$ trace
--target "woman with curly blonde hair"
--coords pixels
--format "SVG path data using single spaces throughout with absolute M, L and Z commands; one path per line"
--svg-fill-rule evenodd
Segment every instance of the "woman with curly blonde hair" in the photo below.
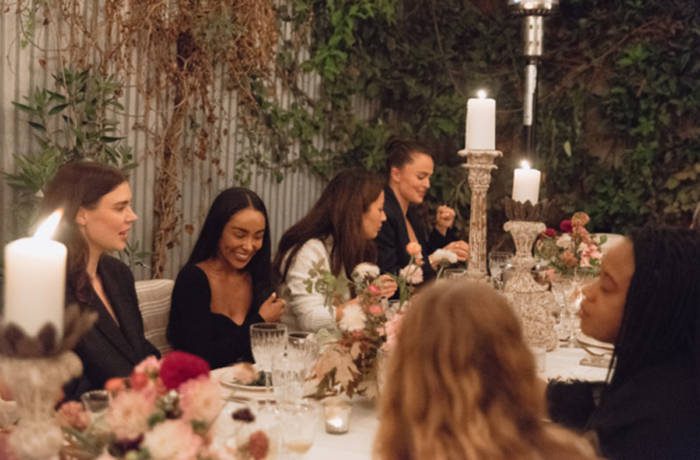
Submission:
M 543 388 L 537 377 L 534 359 L 527 347 L 518 321 L 504 297 L 483 283 L 446 281 L 438 283 L 422 291 L 402 321 L 397 344 L 390 359 L 385 389 L 380 403 L 380 426 L 375 443 L 375 454 L 380 460 L 401 459 L 582 459 L 595 458 L 592 448 L 585 440 L 566 430 L 543 420 L 546 414 Z

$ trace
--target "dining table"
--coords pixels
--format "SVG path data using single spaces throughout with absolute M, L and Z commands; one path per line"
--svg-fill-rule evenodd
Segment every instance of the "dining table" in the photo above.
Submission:
M 371 459 L 374 439 L 379 426 L 378 413 L 375 401 L 356 396 L 352 401 L 352 409 L 349 430 L 343 434 L 330 434 L 325 431 L 322 416 L 318 425 L 313 445 L 303 458 L 307 460 L 350 460 Z M 233 412 L 243 407 L 250 407 L 251 411 L 274 414 L 274 404 L 271 392 L 257 391 L 247 391 L 233 386 L 229 383 L 227 375 L 231 368 L 221 368 L 212 371 L 212 378 L 219 380 L 225 405 L 213 427 L 214 442 L 220 446 L 231 446 L 235 444 L 236 423 L 232 419 Z M 606 379 L 607 369 L 598 357 L 581 348 L 558 348 L 545 354 L 544 371 L 539 375 L 546 380 L 565 380 L 602 381 Z M 582 365 L 581 362 L 589 362 L 591 358 L 595 358 L 590 365 Z M 274 429 L 285 429 L 279 426 Z M 283 455 L 276 458 L 287 458 Z

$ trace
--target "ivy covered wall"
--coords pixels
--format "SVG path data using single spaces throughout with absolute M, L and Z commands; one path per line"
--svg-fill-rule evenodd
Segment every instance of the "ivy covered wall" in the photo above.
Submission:
M 456 152 L 464 145 L 465 100 L 483 86 L 497 101 L 497 147 L 504 152 L 490 192 L 493 225 L 501 222 L 501 199 L 511 191 L 512 169 L 520 160 L 523 72 L 521 20 L 508 14 L 505 1 L 471 0 L 293 0 L 286 20 L 308 36 L 312 54 L 307 62 L 290 59 L 304 40 L 286 42 L 277 65 L 286 71 L 291 88 L 298 73 L 313 69 L 322 77 L 321 97 L 311 102 L 300 92 L 291 112 L 269 105 L 267 122 L 274 132 L 297 137 L 308 164 L 322 175 L 343 166 L 360 164 L 379 171 L 383 164 L 382 143 L 392 134 L 421 137 L 432 145 L 438 160 L 431 196 L 432 202 L 448 202 L 467 215 L 468 195 Z M 700 13 L 694 0 L 649 1 L 563 0 L 557 13 L 546 21 L 545 46 L 538 99 L 537 152 L 536 166 L 544 171 L 543 195 L 560 203 L 560 214 L 581 209 L 590 213 L 594 230 L 619 232 L 652 220 L 685 225 L 700 195 Z M 369 120 L 359 120 L 353 113 L 353 101 L 360 97 L 372 101 L 375 110 Z M 316 132 L 329 133 L 335 142 L 332 149 L 316 150 L 309 139 Z

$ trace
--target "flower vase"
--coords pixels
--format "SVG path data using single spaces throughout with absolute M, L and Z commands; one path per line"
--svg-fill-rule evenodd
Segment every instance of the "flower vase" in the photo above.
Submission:
M 550 312 L 555 302 L 553 295 L 548 289 L 546 285 L 539 284 L 534 278 L 532 272 L 535 262 L 532 252 L 533 245 L 538 235 L 545 230 L 545 226 L 542 222 L 519 221 L 509 221 L 504 224 L 504 229 L 510 232 L 516 245 L 516 253 L 512 260 L 514 271 L 504 286 L 504 293 L 513 306 L 521 321 L 525 338 L 531 347 L 542 347 L 549 351 L 554 350 L 558 342 L 554 319 Z

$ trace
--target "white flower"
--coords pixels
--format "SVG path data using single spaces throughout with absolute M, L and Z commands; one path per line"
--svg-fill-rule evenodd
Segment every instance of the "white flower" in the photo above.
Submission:
M 359 264 L 353 269 L 352 274 L 352 278 L 357 284 L 367 279 L 374 279 L 380 275 L 380 270 L 378 266 L 374 264 L 364 262 Z
M 133 440 L 137 438 L 148 429 L 148 420 L 155 408 L 154 400 L 141 392 L 127 390 L 120 393 L 115 397 L 110 406 L 107 413 L 106 418 L 108 424 L 118 440 Z
M 449 264 L 453 264 L 458 262 L 458 258 L 456 254 L 452 251 L 447 249 L 439 249 L 434 251 L 431 257 L 432 261 L 438 265 Z
M 196 458 L 197 454 L 203 443 L 202 438 L 195 434 L 192 429 L 190 424 L 182 420 L 179 419 L 175 420 L 167 420 L 158 424 L 149 432 L 147 432 L 141 445 L 148 450 L 149 456 L 152 460 L 190 460 Z
M 190 380 L 182 384 L 179 389 L 180 397 L 179 405 L 183 412 L 182 416 L 184 420 L 193 420 L 206 423 L 211 423 L 221 411 L 222 405 L 220 388 L 217 382 L 210 380 L 208 376 L 200 376 L 199 378 Z
M 400 270 L 399 276 L 405 279 L 407 283 L 414 285 L 419 284 L 423 282 L 423 272 L 421 267 L 415 264 L 410 264 Z
M 341 329 L 350 332 L 364 329 L 366 320 L 366 316 L 358 304 L 353 303 L 345 307 L 342 312 L 342 316 L 339 325 Z
M 570 235 L 571 234 L 565 233 L 560 236 L 556 241 L 556 245 L 561 248 L 566 249 L 570 247 L 572 243 L 572 239 Z

